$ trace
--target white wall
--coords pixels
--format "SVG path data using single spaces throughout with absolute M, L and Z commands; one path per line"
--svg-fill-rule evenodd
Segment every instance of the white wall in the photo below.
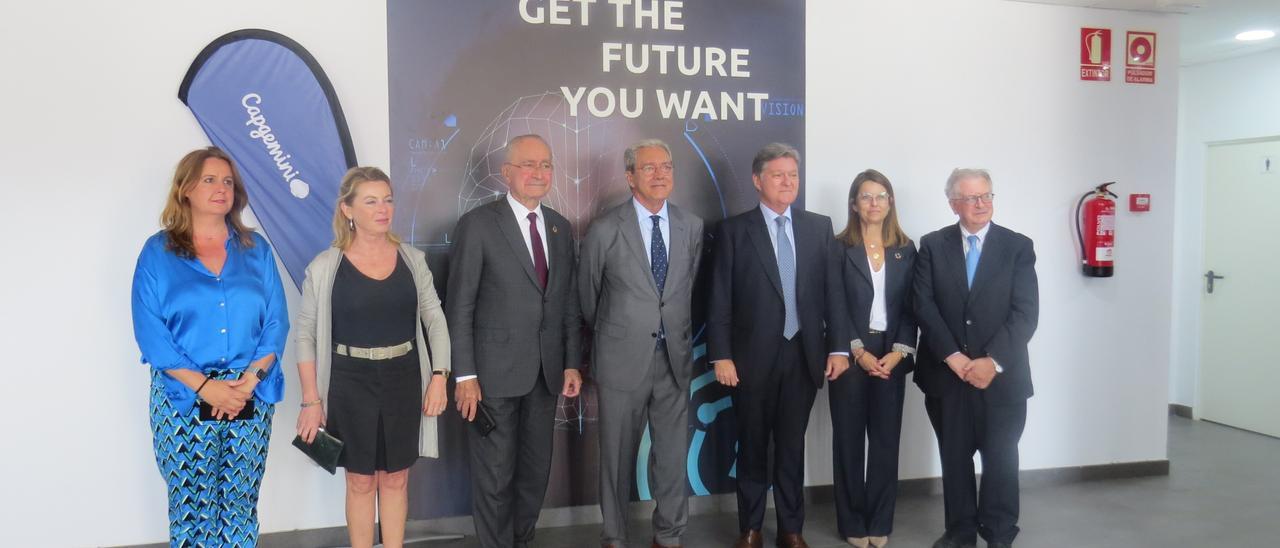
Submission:
M 1200 363 L 1200 312 L 1205 270 L 1203 232 L 1207 145 L 1217 142 L 1280 136 L 1280 104 L 1275 100 L 1280 94 L 1280 48 L 1247 56 L 1183 68 L 1180 72 L 1176 221 L 1174 233 L 1175 249 L 1173 292 L 1173 362 L 1169 397 L 1171 402 L 1199 408 L 1198 376 Z
M 1177 20 L 1166 16 L 985 0 L 906 2 L 809 2 L 807 45 L 807 202 L 843 227 L 848 184 L 859 170 L 872 167 L 884 172 L 896 186 L 902 224 L 913 239 L 954 221 L 942 189 L 953 166 L 990 168 L 997 195 L 995 221 L 1034 239 L 1040 285 L 1040 325 L 1030 347 L 1036 395 L 1030 402 L 1021 466 L 1030 469 L 1165 458 L 1173 215 L 1177 48 Z M 1085 279 L 1080 275 L 1071 221 L 1077 198 L 1098 183 L 1115 180 L 1117 193 L 1150 192 L 1156 205 L 1149 214 L 1118 213 L 1117 275 L 1110 279 Z M 1079 82 L 1077 42 L 1081 26 L 1113 28 L 1114 60 L 1121 63 L 1125 30 L 1158 31 L 1157 85 L 1124 84 L 1122 67 L 1109 83 Z M 910 387 L 905 411 L 901 475 L 908 478 L 939 475 L 940 467 L 919 390 Z M 830 482 L 827 440 L 810 440 L 810 482 Z M 829 423 L 813 420 L 825 439 L 829 437 Z
M 1168 18 L 995 1 L 845 2 L 809 1 L 807 170 L 810 204 L 842 224 L 846 183 L 862 168 L 877 166 L 897 182 L 905 227 L 914 237 L 952 221 L 940 188 L 954 165 L 988 166 L 996 179 L 998 221 L 1034 237 L 1040 258 L 1042 324 L 1032 346 L 1037 388 L 1023 445 L 1025 469 L 1164 458 L 1172 215 L 1167 199 L 1173 189 L 1176 27 Z M 153 231 L 174 161 L 207 141 L 175 92 L 195 53 L 229 30 L 256 26 L 283 32 L 308 48 L 327 71 L 341 99 L 361 163 L 389 164 L 385 6 L 378 2 L 284 0 L 267 3 L 237 0 L 209 6 L 153 0 L 125 3 L 5 3 L 0 9 L 0 153 L 9 200 L 4 222 L 11 235 L 0 285 L 0 347 L 7 374 L 0 386 L 0 468 L 8 473 L 0 516 L 0 544 L 18 546 L 108 545 L 162 541 L 166 536 L 164 487 L 154 465 L 147 422 L 147 380 L 130 332 L 128 290 L 137 248 Z M 277 416 L 261 506 L 263 532 L 341 525 L 342 482 L 314 469 L 289 447 L 299 394 L 293 382 Z M 1143 217 L 1121 214 L 1118 276 L 1110 280 L 1084 280 L 1078 275 L 1068 223 L 1075 197 L 1101 180 L 1121 180 L 1120 190 L 1153 192 L 1157 209 Z M 1077 28 L 1086 24 L 1160 31 L 1160 83 L 1155 86 L 1080 83 L 1075 76 Z M 935 452 L 917 389 L 910 387 L 904 439 L 904 478 L 937 475 Z M 813 423 L 810 483 L 829 482 L 829 424 L 823 411 Z M 290 347 L 282 366 L 294 370 Z
M 359 161 L 380 165 L 389 164 L 385 4 L 378 2 L 310 1 L 195 3 L 152 0 L 143 2 L 5 2 L 0 13 L 0 164 L 12 167 L 3 175 L 8 204 L 6 222 L 17 237 L 6 252 L 0 292 L 5 380 L 0 385 L 2 447 L 0 467 L 6 474 L 0 524 L 0 546 L 76 546 L 155 542 L 167 539 L 165 488 L 153 459 L 147 414 L 148 378 L 132 336 L 129 308 L 131 276 L 140 244 L 158 228 L 158 217 L 174 165 L 184 152 L 209 143 L 188 110 L 176 97 L 180 82 L 194 56 L 213 39 L 232 30 L 259 26 L 285 33 L 309 49 L 329 74 L 345 109 Z M 260 508 L 265 532 L 342 524 L 342 482 L 310 465 L 290 446 L 299 394 L 293 381 L 277 413 Z M 296 379 L 291 346 L 283 364 L 289 379 Z M 288 284 L 291 309 L 298 295 Z

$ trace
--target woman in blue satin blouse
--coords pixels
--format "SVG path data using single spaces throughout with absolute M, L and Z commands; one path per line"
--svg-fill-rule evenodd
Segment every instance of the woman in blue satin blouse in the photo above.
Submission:
M 161 218 L 163 229 L 147 239 L 137 260 L 132 289 L 132 311 L 135 337 L 151 376 L 150 416 L 156 460 L 168 489 L 171 546 L 254 546 L 258 536 L 257 503 L 267 452 L 273 408 L 283 395 L 283 377 L 278 364 L 288 333 L 288 313 L 273 255 L 265 239 L 243 225 L 240 216 L 249 199 L 229 155 L 211 146 L 185 155 L 177 166 Z

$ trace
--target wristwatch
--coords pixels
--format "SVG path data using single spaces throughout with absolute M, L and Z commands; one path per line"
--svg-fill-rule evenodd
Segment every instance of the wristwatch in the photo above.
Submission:
M 438 375 L 442 376 L 447 380 L 449 376 L 449 371 L 447 370 L 433 370 L 432 372 L 433 376 Z
M 248 368 L 256 378 L 260 382 L 265 380 L 267 376 L 267 372 L 262 369 L 254 367 Z

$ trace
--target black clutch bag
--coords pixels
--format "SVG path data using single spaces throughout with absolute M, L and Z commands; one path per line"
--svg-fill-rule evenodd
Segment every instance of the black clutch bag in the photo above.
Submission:
M 231 421 L 246 420 L 254 417 L 254 400 L 251 399 L 246 401 L 241 411 L 236 416 L 221 418 L 222 419 L 215 418 L 215 411 L 211 404 L 204 401 L 199 401 L 199 421 Z
M 295 436 L 292 444 L 314 461 L 319 466 L 331 474 L 335 474 L 338 460 L 344 444 L 341 440 L 329 434 L 325 430 L 319 429 L 310 445 L 299 436 Z
M 476 407 L 476 413 L 474 419 L 471 423 L 472 427 L 476 429 L 481 437 L 487 437 L 492 431 L 496 429 L 497 425 L 491 414 L 487 410 L 482 403 L 477 402 Z

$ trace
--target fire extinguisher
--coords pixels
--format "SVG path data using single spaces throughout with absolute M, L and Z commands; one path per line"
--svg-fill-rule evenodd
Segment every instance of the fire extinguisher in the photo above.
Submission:
M 1119 198 L 1107 188 L 1116 183 L 1112 181 L 1098 186 L 1081 197 L 1076 209 L 1076 227 L 1080 242 L 1083 274 L 1088 277 L 1112 277 L 1114 273 L 1115 214 L 1115 201 L 1109 198 Z M 1080 214 L 1083 206 L 1083 216 Z

